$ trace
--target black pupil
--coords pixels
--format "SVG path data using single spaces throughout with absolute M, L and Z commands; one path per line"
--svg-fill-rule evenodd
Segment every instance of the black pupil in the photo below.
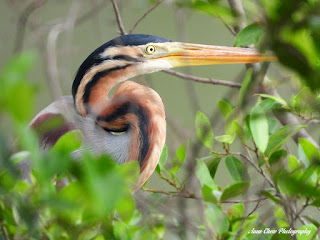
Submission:
M 153 47 L 149 47 L 149 51 L 152 52 L 153 52 Z

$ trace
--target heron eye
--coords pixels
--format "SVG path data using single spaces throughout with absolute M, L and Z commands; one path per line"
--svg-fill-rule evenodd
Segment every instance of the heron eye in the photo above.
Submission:
M 146 53 L 148 54 L 152 54 L 156 51 L 156 47 L 154 45 L 150 45 L 146 47 Z
M 112 135 L 117 136 L 118 136 L 122 135 L 128 131 L 129 127 L 129 125 L 124 125 L 123 127 L 115 129 L 116 128 L 109 128 L 103 127 L 101 128 Z
M 124 134 L 126 131 L 119 132 L 109 131 L 109 133 L 115 136 L 119 136 Z

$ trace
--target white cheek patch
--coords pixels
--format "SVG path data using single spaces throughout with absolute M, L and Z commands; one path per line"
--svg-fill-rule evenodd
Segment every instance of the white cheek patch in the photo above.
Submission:
M 173 67 L 168 61 L 160 59 L 155 59 L 157 60 L 149 60 L 145 62 L 144 62 L 138 66 L 137 67 L 138 74 L 143 74 L 155 72 L 159 71 L 173 68 Z

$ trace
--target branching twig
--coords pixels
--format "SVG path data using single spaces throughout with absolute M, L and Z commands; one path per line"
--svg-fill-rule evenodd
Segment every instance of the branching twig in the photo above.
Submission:
M 164 180 L 170 184 L 172 186 L 178 191 L 181 191 L 181 187 L 176 184 L 177 183 L 173 181 L 162 174 L 162 173 L 161 171 L 159 175 L 160 177 L 160 178 Z
M 117 22 L 121 35 L 126 35 L 127 33 L 122 22 L 121 16 L 117 5 L 116 0 L 111 0 L 114 10 L 116 16 Z
M 129 32 L 130 35 L 133 31 L 142 20 L 151 12 L 156 8 L 163 2 L 166 0 L 159 0 L 156 4 L 146 11 L 135 23 L 132 27 Z
M 23 46 L 25 30 L 26 30 L 26 26 L 29 16 L 37 9 L 47 2 L 47 0 L 35 0 L 28 5 L 22 13 L 19 18 L 17 26 L 17 33 L 16 33 L 14 53 L 16 53 L 20 52 Z
M 235 82 L 223 80 L 215 80 L 217 79 L 199 77 L 191 75 L 185 74 L 171 70 L 164 70 L 163 72 L 179 77 L 185 79 L 203 83 L 207 83 L 215 85 L 221 85 L 230 87 L 235 88 L 240 88 L 242 84 Z

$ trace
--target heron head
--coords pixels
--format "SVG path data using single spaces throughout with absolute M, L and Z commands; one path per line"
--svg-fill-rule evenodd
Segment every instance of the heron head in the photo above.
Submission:
M 140 34 L 132 34 L 120 36 L 104 44 L 91 53 L 88 57 L 82 64 L 79 69 L 73 84 L 72 91 L 74 97 L 76 94 L 80 83 L 86 74 L 90 72 L 100 72 L 107 69 L 117 71 L 119 80 L 125 80 L 135 76 L 182 66 L 207 65 L 245 63 L 250 63 L 271 61 L 275 61 L 276 57 L 270 54 L 260 54 L 257 50 L 248 48 L 227 47 L 177 42 L 156 36 Z

